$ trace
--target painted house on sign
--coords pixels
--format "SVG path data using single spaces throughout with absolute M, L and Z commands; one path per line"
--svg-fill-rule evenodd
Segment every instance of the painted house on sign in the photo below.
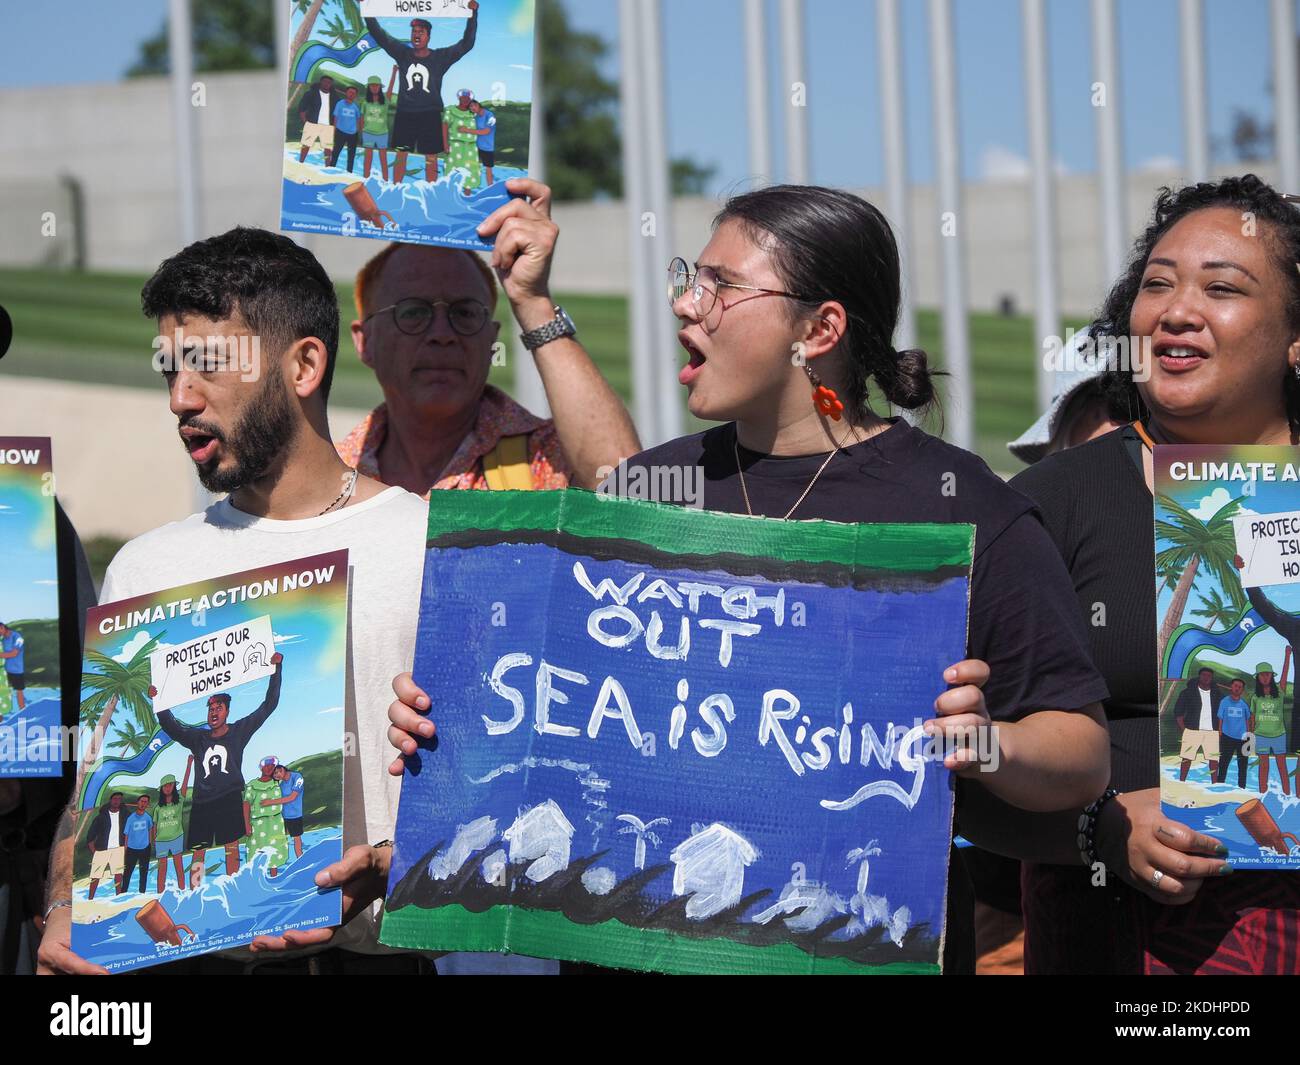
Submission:
M 675 895 L 691 895 L 684 909 L 688 918 L 699 920 L 705 919 L 736 904 L 743 894 L 744 869 L 758 858 L 758 852 L 748 841 L 724 825 L 715 822 L 692 835 L 673 850 L 670 857 L 675 866 L 673 889 Z
M 548 800 L 522 813 L 502 836 L 509 846 L 509 863 L 532 862 L 524 874 L 532 881 L 539 882 L 568 867 L 570 858 L 571 840 L 575 830 L 555 801 Z

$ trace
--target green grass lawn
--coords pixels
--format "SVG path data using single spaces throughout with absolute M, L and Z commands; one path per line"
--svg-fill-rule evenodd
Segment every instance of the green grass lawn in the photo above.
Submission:
M 159 387 L 150 365 L 154 325 L 138 312 L 143 275 L 107 273 L 74 273 L 24 269 L 0 269 L 0 301 L 14 320 L 14 342 L 0 366 L 7 373 L 148 388 Z M 1019 434 L 1034 418 L 1034 362 L 1036 349 L 1031 318 L 973 314 L 970 319 L 975 379 L 976 450 L 997 470 L 1010 473 L 1020 466 L 1005 449 L 1005 442 Z M 628 400 L 631 377 L 627 354 L 627 311 L 625 298 L 557 294 L 578 324 L 582 341 L 612 385 Z M 337 285 L 342 309 L 340 351 L 332 397 L 337 404 L 366 408 L 378 402 L 379 392 L 372 374 L 358 361 L 348 336 L 352 302 L 351 284 Z M 921 345 L 942 365 L 939 316 L 935 310 L 921 310 L 918 323 Z M 493 369 L 493 381 L 509 390 L 514 370 L 509 365 Z M 693 429 L 700 425 L 687 417 L 684 424 Z M 502 305 L 502 322 L 508 321 L 508 310 Z

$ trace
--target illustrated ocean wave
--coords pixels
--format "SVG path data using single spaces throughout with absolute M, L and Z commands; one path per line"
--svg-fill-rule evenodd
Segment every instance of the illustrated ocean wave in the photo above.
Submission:
M 113 971 L 186 957 L 220 947 L 237 947 L 259 934 L 274 934 L 291 928 L 302 929 L 334 925 L 339 919 L 340 898 L 337 890 L 322 891 L 313 880 L 318 871 L 341 858 L 341 834 L 336 827 L 315 830 L 304 835 L 304 854 L 270 878 L 268 853 L 260 852 L 231 876 L 212 871 L 224 865 L 224 849 L 215 848 L 206 852 L 207 878 L 201 888 L 180 890 L 175 886 L 174 873 L 169 870 L 169 888 L 161 895 L 128 891 L 116 896 L 111 883 L 100 885 L 95 900 L 114 904 L 134 903 L 99 921 L 73 924 L 73 950 Z M 187 928 L 180 947 L 156 943 L 136 919 L 139 908 L 156 898 L 178 929 Z M 79 904 L 86 901 L 86 887 L 79 885 L 73 896 Z M 151 859 L 148 883 L 156 882 L 157 859 Z
M 527 176 L 523 170 L 497 165 L 494 185 L 465 192 L 465 172 L 457 170 L 432 182 L 409 178 L 400 184 L 381 179 L 377 159 L 364 183 L 380 211 L 390 214 L 382 229 L 355 218 L 355 211 L 342 192 L 351 183 L 340 180 L 322 184 L 305 184 L 283 179 L 282 229 L 371 238 L 490 250 L 492 245 L 478 237 L 476 229 L 491 213 L 511 199 L 504 182 L 509 178 Z M 309 154 L 306 160 L 326 176 L 359 181 L 365 153 L 359 148 L 353 173 L 339 166 L 327 166 L 319 150 Z M 423 170 L 423 157 L 410 156 L 411 169 Z M 297 151 L 286 149 L 285 159 L 297 163 Z M 345 152 L 339 161 L 346 162 Z

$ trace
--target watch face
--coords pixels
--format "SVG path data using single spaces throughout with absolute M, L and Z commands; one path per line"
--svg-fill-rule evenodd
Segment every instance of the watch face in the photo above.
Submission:
M 573 321 L 567 312 L 561 307 L 556 307 L 557 319 L 560 324 L 570 331 L 570 335 L 576 333 L 576 327 Z

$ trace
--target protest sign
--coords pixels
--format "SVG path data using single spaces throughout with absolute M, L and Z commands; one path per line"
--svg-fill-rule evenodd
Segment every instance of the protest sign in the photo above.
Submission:
M 347 632 L 347 551 L 336 551 L 103 605 L 88 612 L 81 705 L 84 732 L 74 859 L 72 947 L 80 956 L 116 972 L 246 943 L 257 935 L 336 925 L 342 912 L 339 893 L 316 888 L 315 873 L 341 857 L 343 718 Z
M 527 176 L 532 97 L 534 4 L 528 0 L 404 0 L 328 0 L 310 5 L 291 3 L 292 53 L 283 155 L 281 228 L 289 232 L 310 232 L 481 250 L 492 248 L 476 232 L 478 226 L 509 199 L 507 179 Z
M 1300 468 L 1294 448 L 1261 446 L 1157 446 L 1154 451 L 1155 543 L 1160 733 L 1160 788 L 1164 814 L 1224 843 L 1234 868 L 1300 868 L 1300 810 L 1291 794 L 1299 732 L 1295 715 L 1295 650 L 1300 637 L 1300 485 Z
M 415 678 L 432 696 L 439 737 L 410 762 L 403 786 L 382 939 L 389 944 L 437 950 L 494 950 L 668 972 L 779 972 L 938 971 L 953 806 L 948 777 L 923 734 L 946 667 L 964 657 L 973 529 L 968 525 L 858 526 L 743 518 L 569 491 L 433 494 Z
M 59 606 L 59 579 L 56 544 L 55 498 L 50 439 L 0 436 L 0 656 L 0 777 L 58 777 L 62 772 Z

